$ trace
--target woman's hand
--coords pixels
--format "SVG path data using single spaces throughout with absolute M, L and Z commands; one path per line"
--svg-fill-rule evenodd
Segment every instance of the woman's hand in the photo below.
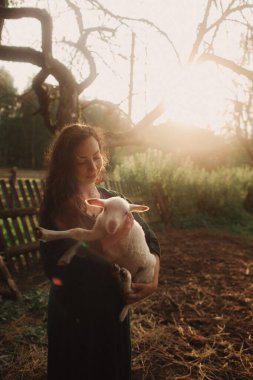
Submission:
M 160 260 L 159 256 L 155 255 L 156 259 L 156 263 L 155 268 L 153 281 L 150 283 L 132 283 L 132 287 L 131 285 L 133 291 L 127 294 L 126 297 L 126 302 L 127 304 L 131 304 L 139 301 L 147 297 L 153 293 L 154 292 L 155 292 L 158 286 L 158 282 L 160 266 Z
M 114 245 L 122 238 L 128 234 L 132 227 L 134 222 L 134 219 L 131 213 L 129 212 L 126 216 L 124 223 L 122 225 L 116 233 L 112 235 L 106 235 L 103 239 L 102 237 L 101 242 L 103 249 L 105 251 L 109 248 Z

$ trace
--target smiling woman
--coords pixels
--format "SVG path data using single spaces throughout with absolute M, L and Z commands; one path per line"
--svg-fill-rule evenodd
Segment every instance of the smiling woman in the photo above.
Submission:
M 40 247 L 46 274 L 51 281 L 48 312 L 48 380 L 99 380 L 103 379 L 118 380 L 131 380 L 131 346 L 129 317 L 120 323 L 119 315 L 126 302 L 130 304 L 146 297 L 154 292 L 158 285 L 159 262 L 160 248 L 157 238 L 145 222 L 135 215 L 141 223 L 150 252 L 154 255 L 155 269 L 149 284 L 133 283 L 134 294 L 129 294 L 124 298 L 113 272 L 113 268 L 107 256 L 107 252 L 100 239 L 87 242 L 78 248 L 69 265 L 58 265 L 58 260 L 70 249 L 74 249 L 72 239 L 60 239 L 53 241 L 41 242 Z M 83 227 L 90 233 L 95 226 L 97 213 L 88 211 L 87 200 L 96 197 L 96 203 L 114 197 L 123 195 L 96 185 L 100 182 L 105 162 L 102 158 L 105 154 L 102 140 L 96 129 L 86 125 L 72 124 L 67 126 L 55 137 L 48 155 L 48 169 L 41 211 L 41 226 L 47 229 L 64 230 L 75 227 Z M 107 241 L 107 248 L 128 233 L 133 226 L 132 219 L 129 215 L 123 221 L 119 229 L 111 236 L 105 234 L 101 237 Z
M 101 170 L 103 166 L 103 161 L 98 142 L 92 135 L 87 140 L 81 141 L 76 150 L 75 170 L 75 174 L 79 181 L 87 186 L 87 183 L 92 183 L 98 177 Z

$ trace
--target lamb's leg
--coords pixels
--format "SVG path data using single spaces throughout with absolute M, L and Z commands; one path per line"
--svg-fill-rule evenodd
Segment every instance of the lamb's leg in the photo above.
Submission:
M 66 233 L 68 231 L 59 231 L 49 230 L 39 226 L 37 227 L 36 228 L 36 234 L 38 239 L 43 242 L 46 242 L 54 240 L 66 238 L 68 237 Z
M 85 241 L 91 241 L 100 239 L 103 235 L 102 231 L 98 230 L 87 230 L 80 228 L 75 228 L 63 231 L 58 231 L 50 230 L 43 228 L 39 226 L 36 230 L 37 231 L 37 235 L 40 240 L 46 242 L 54 240 L 69 238 L 71 238 L 78 241 L 84 240 Z
M 126 294 L 132 291 L 131 288 L 132 279 L 131 274 L 126 268 L 121 268 L 120 274 L 123 290 L 124 294 Z M 130 305 L 125 305 L 127 306 L 124 306 L 120 314 L 119 318 L 121 322 L 123 322 L 127 315 L 129 311 L 130 307 Z
M 120 317 L 119 318 L 122 323 L 125 319 L 129 311 L 130 307 L 130 305 L 125 305 L 120 314 Z
M 77 251 L 77 250 L 81 243 L 79 242 L 78 242 L 65 252 L 60 258 L 57 263 L 57 265 L 62 265 L 60 266 L 68 265 L 71 261 L 75 255 Z

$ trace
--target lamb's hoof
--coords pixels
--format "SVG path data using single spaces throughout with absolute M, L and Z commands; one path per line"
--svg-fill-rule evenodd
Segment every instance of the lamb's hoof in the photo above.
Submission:
M 121 268 L 120 273 L 121 279 L 124 281 L 128 279 L 129 279 L 129 271 L 127 269 L 123 268 Z
M 123 322 L 127 316 L 128 312 L 129 312 L 130 306 L 128 305 L 126 305 L 121 312 L 119 318 L 120 322 Z
M 35 234 L 38 239 L 41 239 L 42 237 L 42 232 L 40 228 L 41 227 L 36 227 L 35 230 Z
M 58 266 L 65 266 L 69 264 L 66 260 L 62 259 L 59 259 L 57 263 Z
M 114 274 L 119 274 L 121 271 L 121 269 L 119 265 L 117 264 L 113 264 L 112 267 Z
M 44 230 L 40 227 L 35 227 L 35 237 L 39 240 L 43 242 L 46 242 L 47 241 L 44 236 L 43 231 Z

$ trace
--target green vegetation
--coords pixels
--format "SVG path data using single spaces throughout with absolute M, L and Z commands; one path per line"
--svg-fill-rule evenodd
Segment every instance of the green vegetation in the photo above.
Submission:
M 153 184 L 158 183 L 163 189 L 166 199 L 166 204 L 170 222 L 172 226 L 181 228 L 196 227 L 214 227 L 232 231 L 243 234 L 248 234 L 253 232 L 253 215 L 247 211 L 252 209 L 253 205 L 251 196 L 253 180 L 253 172 L 252 168 L 246 166 L 242 167 L 222 167 L 212 171 L 208 171 L 195 165 L 190 159 L 180 159 L 168 154 L 153 150 L 150 150 L 145 153 L 136 154 L 116 166 L 114 173 L 115 179 L 126 181 L 139 184 L 145 192 L 152 192 Z
M 0 322 L 8 322 L 17 320 L 21 318 L 25 315 L 31 315 L 35 313 L 44 316 L 46 312 L 48 293 L 48 289 L 39 290 L 38 289 L 34 290 L 30 290 L 24 293 L 23 297 L 20 301 L 5 299 L 0 299 L 0 305 L 1 311 L 0 318 Z
M 51 136 L 38 112 L 39 106 L 35 93 L 32 91 L 27 91 L 23 96 L 18 96 L 17 91 L 13 85 L 13 79 L 9 73 L 4 69 L 0 67 L 0 85 L 1 89 L 0 100 L 0 163 L 1 167 L 9 167 L 14 166 L 21 168 L 37 169 L 43 167 L 44 159 L 44 153 L 50 141 Z
M 31 288 L 33 290 L 25 291 L 21 300 L 19 301 L 7 299 L 0 299 L 0 334 L 1 338 L 0 347 L 0 379 L 25 379 L 30 380 L 46 378 L 47 353 L 47 315 L 48 283 L 45 286 L 38 288 L 38 286 Z

